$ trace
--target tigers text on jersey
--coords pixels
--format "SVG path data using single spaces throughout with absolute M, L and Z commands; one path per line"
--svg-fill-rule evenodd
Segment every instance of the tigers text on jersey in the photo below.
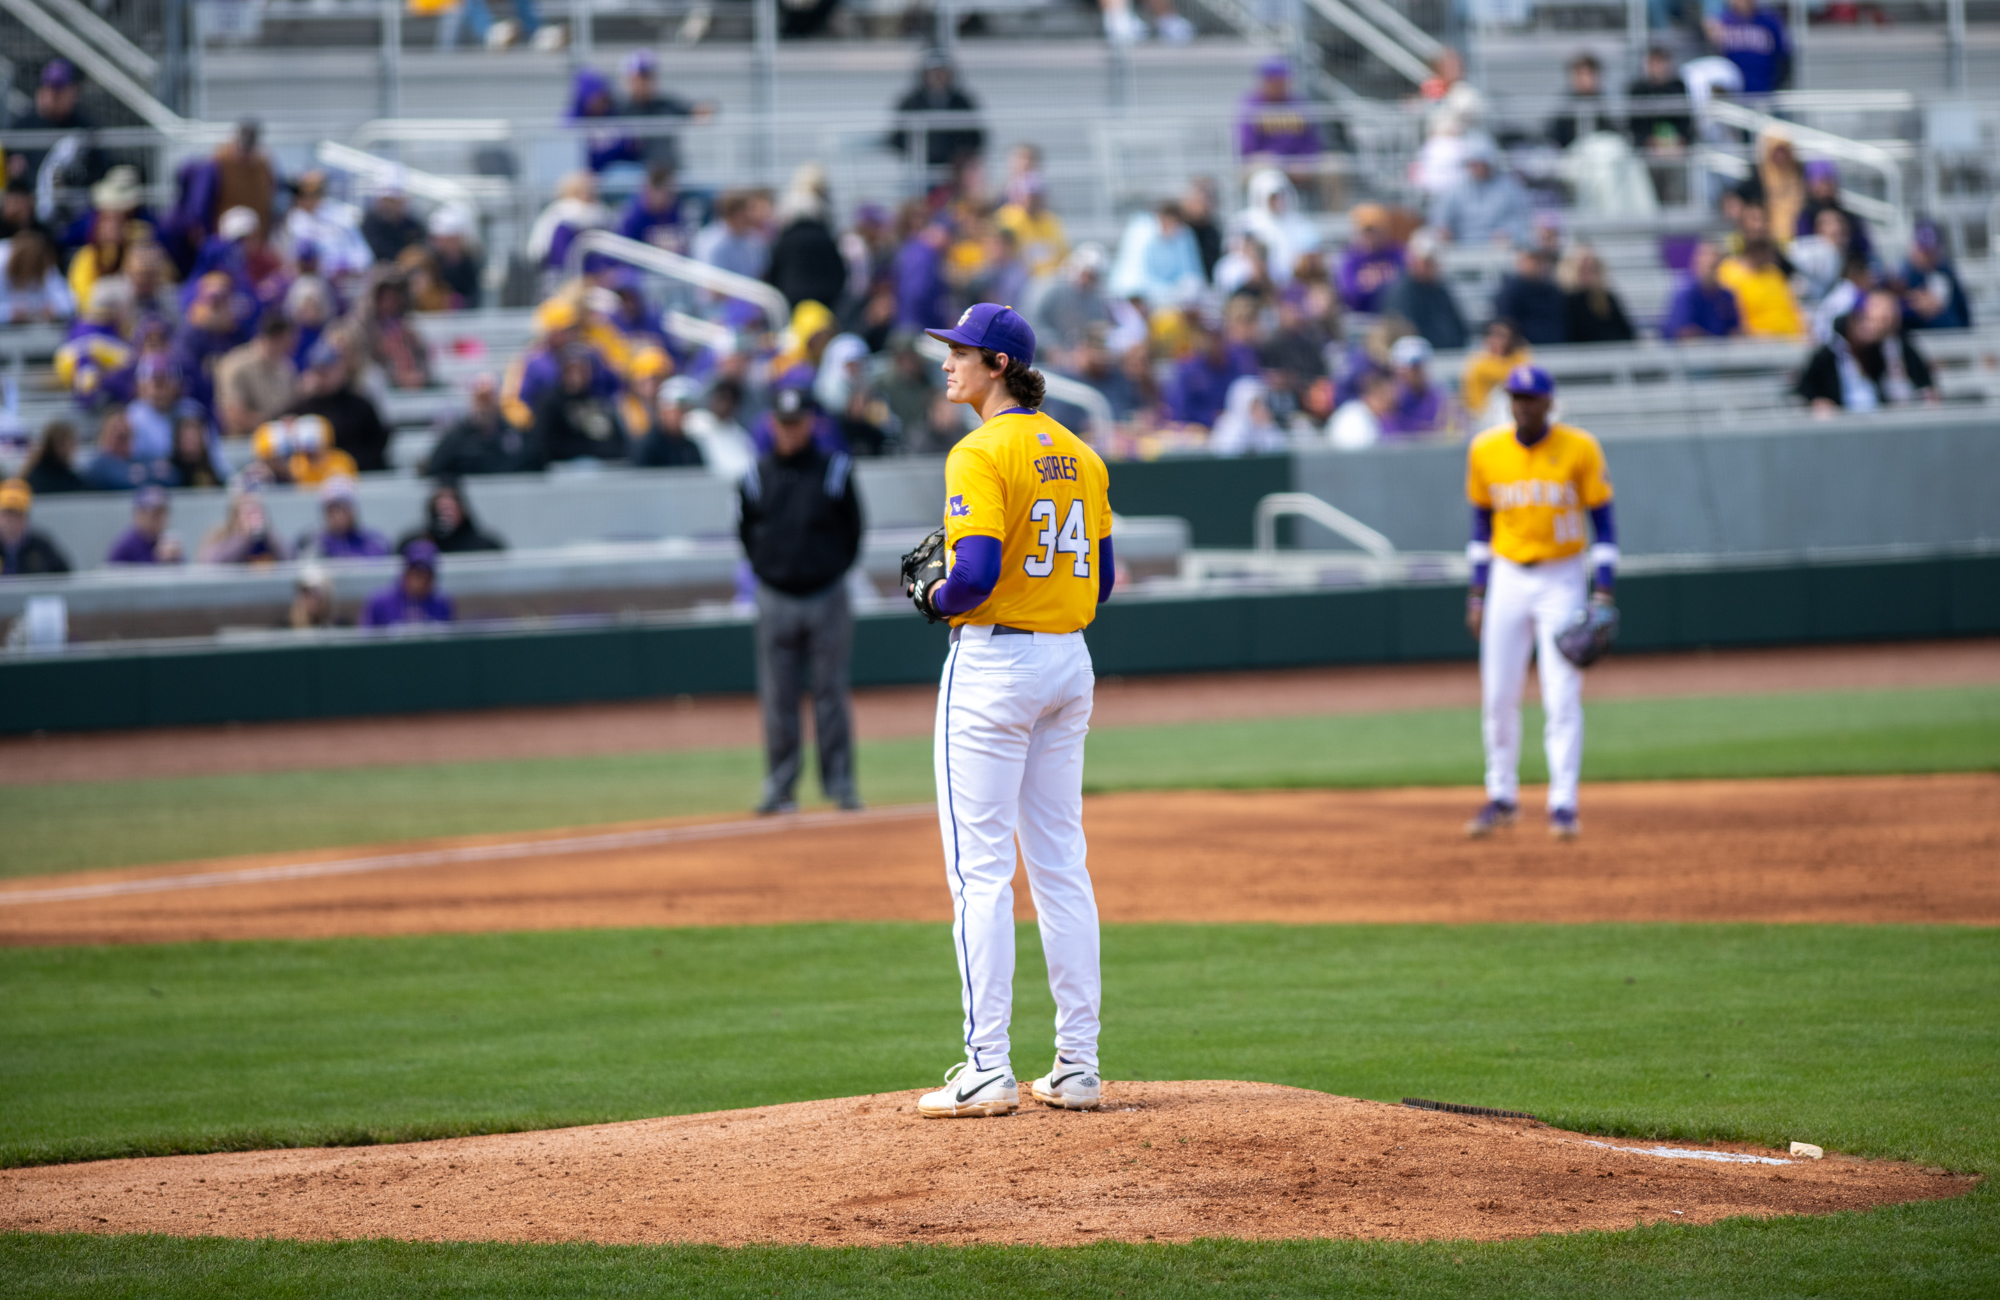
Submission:
M 1093 621 L 1098 601 L 1097 540 L 1111 534 L 1107 468 L 1094 450 L 1046 414 L 1008 412 L 987 421 L 953 448 L 947 459 L 945 524 L 949 559 L 955 560 L 957 544 L 968 535 L 985 535 L 1001 540 L 1001 574 L 989 598 L 967 614 L 952 616 L 952 624 L 1003 624 L 1030 631 L 1063 634 L 1078 631 Z
M 1586 513 L 1613 499 L 1601 447 L 1589 433 L 1558 422 L 1532 447 L 1522 447 L 1511 424 L 1487 430 L 1472 441 L 1468 454 L 1467 494 L 1472 504 L 1493 510 L 1492 552 L 1516 564 L 1532 564 L 1582 553 L 1591 542 Z

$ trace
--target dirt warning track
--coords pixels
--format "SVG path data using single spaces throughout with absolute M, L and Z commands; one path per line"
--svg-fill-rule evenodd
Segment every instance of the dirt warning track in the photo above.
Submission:
M 1469 842 L 1458 831 L 1479 794 L 1459 789 L 1132 793 L 1091 797 L 1085 806 L 1093 877 L 1106 921 L 1431 922 L 1723 921 L 2000 924 L 2000 773 L 1943 776 L 1604 784 L 1585 788 L 1585 837 L 1573 844 L 1551 843 L 1533 817 L 1489 841 Z M 949 911 L 936 815 L 919 807 L 733 823 L 669 823 L 398 845 L 15 880 L 0 889 L 0 944 L 35 944 L 856 920 L 946 921 Z M 1016 887 L 1018 913 L 1029 916 L 1026 888 Z
M 914 1091 L 560 1130 L 395 1145 L 113 1161 L 0 1171 L 0 1229 L 323 1239 L 378 1237 L 423 1240 L 888 1244 L 899 1242 L 1080 1244 L 1098 1240 L 1186 1241 L 1205 1236 L 1495 1239 L 1657 1222 L 1707 1223 L 1734 1216 L 1821 1213 L 1964 1194 L 1978 1180 L 1886 1161 L 1788 1159 L 1782 1151 L 1586 1137 L 1527 1122 L 1441 1114 L 1267 1084 L 1231 1082 L 1108 1083 L 1101 1113 L 1056 1112 L 1031 1103 L 1016 1115 L 978 1120 L 920 1120 Z

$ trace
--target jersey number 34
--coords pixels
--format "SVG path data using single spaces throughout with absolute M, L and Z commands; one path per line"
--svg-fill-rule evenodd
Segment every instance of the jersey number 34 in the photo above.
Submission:
M 1082 579 L 1090 576 L 1090 542 L 1086 533 L 1084 509 L 1082 500 L 1072 500 L 1059 528 L 1055 525 L 1057 505 L 1049 499 L 1038 499 L 1029 513 L 1030 520 L 1044 525 L 1036 539 L 1043 552 L 1039 556 L 1031 552 L 1025 557 L 1024 568 L 1029 576 L 1039 578 L 1047 577 L 1054 573 L 1057 552 L 1073 554 L 1073 575 Z

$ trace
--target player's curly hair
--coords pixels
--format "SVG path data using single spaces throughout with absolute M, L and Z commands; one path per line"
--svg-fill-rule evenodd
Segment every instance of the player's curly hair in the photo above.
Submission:
M 1001 378 L 1010 395 L 1019 405 L 1038 410 L 1044 400 L 1046 384 L 1042 374 L 1017 358 L 1009 356 Z M 1000 354 L 994 350 L 981 348 L 980 353 L 984 365 L 991 369 L 998 366 Z

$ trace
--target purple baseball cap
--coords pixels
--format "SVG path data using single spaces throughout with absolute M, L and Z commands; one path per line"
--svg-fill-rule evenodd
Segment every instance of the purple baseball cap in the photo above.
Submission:
M 621 69 L 626 77 L 642 76 L 653 76 L 657 70 L 657 59 L 651 50 L 639 49 L 628 54 L 622 62 Z
M 169 504 L 169 498 L 165 489 L 155 484 L 148 484 L 139 488 L 135 493 L 133 499 L 133 507 L 135 511 L 159 508 Z
M 1507 376 L 1504 387 L 1508 394 L 1522 396 L 1553 396 L 1556 390 L 1555 381 L 1545 369 L 1532 365 L 1522 365 L 1514 368 Z
M 440 552 L 434 543 L 426 539 L 413 540 L 402 548 L 402 557 L 406 568 L 421 568 L 434 573 L 437 569 Z
M 944 342 L 991 350 L 1032 366 L 1036 345 L 1035 335 L 1025 320 L 1010 306 L 981 302 L 967 309 L 954 328 L 926 330 L 930 336 Z
M 39 82 L 42 86 L 54 88 L 64 88 L 76 85 L 78 81 L 78 75 L 73 65 L 65 59 L 59 57 L 50 60 L 41 70 Z
M 1814 159 L 1804 164 L 1804 172 L 1808 181 L 1838 179 L 1839 171 L 1836 161 L 1824 159 Z
M 1282 56 L 1271 56 L 1260 62 L 1257 70 L 1260 77 L 1290 77 L 1292 69 L 1289 60 Z

